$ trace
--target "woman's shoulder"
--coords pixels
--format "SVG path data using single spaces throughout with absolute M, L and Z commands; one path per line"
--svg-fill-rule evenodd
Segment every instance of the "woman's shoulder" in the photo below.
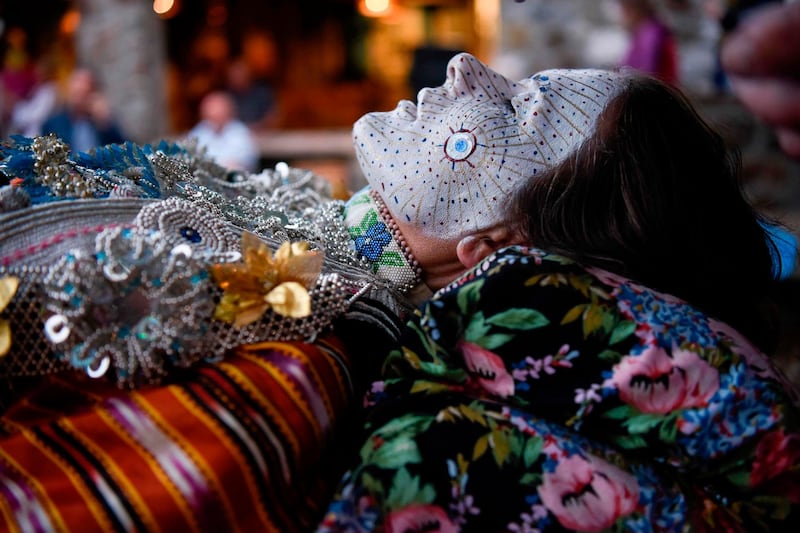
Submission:
M 793 388 L 779 370 L 761 350 L 736 328 L 679 297 L 653 288 L 622 275 L 537 248 L 514 246 L 498 251 L 437 294 L 432 305 L 439 306 L 458 314 L 477 314 L 493 323 L 500 324 L 495 316 L 537 316 L 546 327 L 530 330 L 539 336 L 551 330 L 557 338 L 572 345 L 601 347 L 620 354 L 641 352 L 656 348 L 668 354 L 695 352 L 701 360 L 713 360 L 715 365 L 733 365 L 742 364 L 762 379 L 780 383 L 795 404 L 797 398 Z
M 604 269 L 586 264 L 566 256 L 538 248 L 519 245 L 514 245 L 500 249 L 489 256 L 476 266 L 444 288 L 442 292 L 456 291 L 462 286 L 479 279 L 484 283 L 490 283 L 494 286 L 512 284 L 521 279 L 527 287 L 548 276 L 556 276 L 550 281 L 581 278 L 586 282 L 597 285 L 616 286 L 635 283 L 632 280 Z M 560 283 L 544 283 L 544 287 L 559 287 Z

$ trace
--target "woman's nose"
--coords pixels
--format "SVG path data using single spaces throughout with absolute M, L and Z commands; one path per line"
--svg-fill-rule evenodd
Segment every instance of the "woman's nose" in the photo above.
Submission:
M 455 97 L 468 96 L 479 100 L 488 99 L 508 100 L 516 93 L 516 83 L 490 68 L 468 53 L 459 53 L 449 61 L 448 66 L 445 87 L 451 91 Z
M 475 84 L 476 80 L 473 80 L 474 72 L 482 66 L 472 55 L 465 53 L 461 53 L 454 56 L 448 63 L 446 78 L 446 85 L 455 89 L 466 89 Z

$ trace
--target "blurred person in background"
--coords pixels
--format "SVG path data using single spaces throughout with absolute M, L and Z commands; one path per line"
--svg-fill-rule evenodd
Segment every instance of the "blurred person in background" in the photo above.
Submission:
M 720 22 L 723 32 L 727 33 L 732 31 L 749 15 L 768 4 L 782 3 L 782 0 L 719 0 L 723 5 L 724 9 L 720 17 Z
M 202 98 L 199 108 L 200 120 L 188 133 L 187 137 L 195 139 L 200 147 L 205 148 L 208 154 L 219 164 L 236 170 L 255 171 L 258 164 L 259 156 L 258 146 L 253 134 L 246 124 L 237 118 L 236 102 L 228 91 L 212 91 Z
M 703 0 L 703 7 L 706 14 L 719 22 L 720 36 L 718 46 L 716 62 L 712 76 L 714 87 L 720 92 L 729 92 L 730 88 L 726 73 L 719 57 L 720 49 L 723 41 L 749 14 L 768 4 L 781 3 L 783 0 Z
M 748 12 L 748 16 L 722 42 L 721 58 L 723 67 L 729 78 L 732 91 L 755 115 L 773 128 L 782 149 L 789 156 L 800 159 L 800 2 L 792 1 L 783 3 L 775 3 Z
M 0 27 L 0 34 L 4 37 L 2 45 L 3 52 L 2 65 L 0 72 L 0 134 L 8 134 L 7 128 L 12 110 L 18 101 L 27 98 L 35 84 L 35 76 L 34 67 L 28 51 L 27 33 L 21 27 L 10 27 L 4 35 Z
M 237 118 L 254 131 L 259 131 L 270 128 L 275 125 L 277 113 L 275 94 L 271 85 L 264 79 L 256 79 L 249 64 L 242 58 L 238 58 L 229 65 L 227 76 L 227 88 L 234 100 L 237 112 Z
M 224 89 L 227 84 L 228 67 L 233 58 L 228 41 L 225 35 L 216 29 L 206 28 L 199 33 L 191 42 L 187 57 L 182 63 L 177 79 L 179 95 L 177 102 L 184 106 L 188 122 L 179 124 L 178 131 L 184 131 L 198 123 L 201 119 L 199 112 L 203 98 L 211 92 Z
M 108 100 L 99 88 L 93 73 L 85 68 L 77 68 L 68 77 L 63 102 L 42 124 L 42 134 L 54 133 L 77 151 L 87 151 L 99 146 L 124 142 L 125 140 L 121 130 L 113 116 Z
M 445 72 L 450 59 L 462 50 L 438 46 L 431 44 L 425 44 L 414 49 L 411 69 L 409 75 L 409 84 L 414 96 L 423 88 L 439 85 L 443 79 L 442 73 Z
M 53 114 L 58 104 L 59 90 L 55 66 L 51 57 L 45 56 L 36 61 L 36 83 L 26 98 L 17 101 L 11 111 L 9 130 L 9 134 L 19 134 L 29 137 L 34 137 L 41 134 L 45 120 Z
M 621 24 L 629 32 L 630 38 L 628 49 L 620 65 L 631 67 L 643 72 L 650 74 L 671 85 L 677 85 L 679 81 L 678 57 L 677 42 L 672 30 L 660 16 L 655 6 L 651 0 L 619 0 Z

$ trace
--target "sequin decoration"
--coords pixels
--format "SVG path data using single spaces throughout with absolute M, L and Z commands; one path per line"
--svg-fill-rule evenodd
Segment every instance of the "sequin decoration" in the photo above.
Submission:
M 45 306 L 50 315 L 45 324 L 45 332 L 59 358 L 96 376 L 103 366 L 109 366 L 115 371 L 118 384 L 127 386 L 156 381 L 171 367 L 186 367 L 201 354 L 204 334 L 208 329 L 213 310 L 213 301 L 208 296 L 210 283 L 204 266 L 193 258 L 189 245 L 170 247 L 158 232 L 127 228 L 114 228 L 97 235 L 95 254 L 69 253 L 51 269 L 43 282 L 47 296 Z
M 38 175 L 37 182 L 49 188 L 56 196 L 77 197 L 91 197 L 96 189 L 92 180 L 84 177 L 68 160 L 69 148 L 62 140 L 52 135 L 38 137 L 31 143 L 35 161 L 34 168 Z

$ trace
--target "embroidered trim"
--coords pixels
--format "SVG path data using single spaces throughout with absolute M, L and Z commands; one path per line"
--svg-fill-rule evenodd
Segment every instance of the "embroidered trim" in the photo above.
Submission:
M 398 245 L 401 253 L 413 272 L 414 278 L 411 288 L 422 282 L 422 269 L 412 252 L 394 219 L 379 194 L 375 190 L 370 190 L 369 195 L 378 208 L 378 212 L 389 230 L 393 239 Z

